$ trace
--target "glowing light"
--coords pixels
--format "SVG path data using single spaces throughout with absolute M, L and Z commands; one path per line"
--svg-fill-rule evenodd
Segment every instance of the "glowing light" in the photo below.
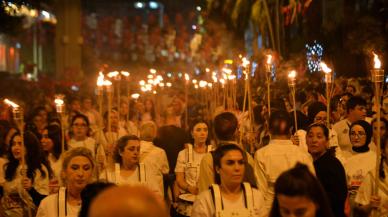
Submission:
M 245 57 L 243 58 L 242 59 L 242 64 L 245 69 L 250 63 L 249 59 L 248 61 L 246 57 Z
M 64 102 L 63 98 L 57 97 L 56 97 L 54 101 L 54 103 L 58 106 L 60 106 L 64 104 Z
M 145 7 L 145 4 L 142 2 L 135 2 L 134 6 L 136 7 L 134 8 L 141 9 Z
M 167 87 L 171 87 L 173 85 L 169 82 L 167 82 L 166 85 Z
M 163 77 L 160 75 L 159 74 L 156 78 L 157 80 L 162 81 L 163 81 Z
M 154 89 L 153 94 L 157 94 L 157 91 L 155 90 Z
M 150 69 L 150 73 L 152 74 L 156 74 L 157 71 L 154 69 Z
M 208 87 L 211 88 L 212 88 L 213 84 L 212 83 L 208 83 Z
M 154 80 L 150 79 L 146 82 L 149 84 L 154 84 Z
M 333 72 L 331 71 L 333 70 L 329 68 L 326 64 L 327 63 L 321 62 L 320 64 L 320 68 L 321 67 L 323 72 L 326 74 Z
M 199 5 L 198 7 L 197 5 L 196 10 L 200 12 L 202 9 Z
M 380 69 L 381 67 L 381 62 L 377 54 L 373 53 L 374 57 L 374 69 Z
M 190 77 L 186 72 L 184 76 L 186 81 L 189 81 L 190 79 Z
M 195 89 L 198 89 L 199 86 L 196 84 L 194 86 Z
M 145 85 L 145 82 L 146 81 L 143 80 L 139 81 L 139 83 L 142 87 L 143 86 Z
M 104 80 L 103 85 L 109 87 L 112 85 L 112 82 L 108 80 Z
M 204 70 L 208 73 L 211 71 L 209 70 L 211 69 L 207 68 Z
M 100 87 L 104 85 L 104 78 L 105 80 L 103 73 L 101 72 L 99 72 L 99 75 L 97 79 L 97 86 L 99 86 Z
M 225 62 L 223 63 L 228 64 L 233 64 L 233 60 L 228 59 L 223 61 Z
M 10 106 L 14 109 L 21 107 L 20 106 L 12 101 L 8 99 L 4 99 L 4 103 L 5 103 Z
M 234 80 L 236 77 L 236 75 L 228 75 L 227 78 L 229 80 Z
M 138 99 L 140 96 L 140 94 L 139 93 L 135 93 L 130 96 L 134 99 Z
M 199 82 L 199 87 L 201 87 L 202 88 L 207 86 L 207 82 L 202 80 L 200 81 Z
M 272 63 L 272 55 L 267 55 L 267 62 L 265 63 L 270 64 Z
M 232 72 L 232 70 L 228 68 L 223 68 L 223 72 L 227 74 L 231 74 Z
M 320 62 L 322 61 L 323 51 L 323 46 L 316 41 L 314 41 L 312 45 L 306 44 L 305 46 L 307 50 L 306 55 L 307 63 L 308 69 L 309 67 L 310 72 L 314 72 L 321 71 L 320 66 Z
M 197 26 L 196 25 L 192 25 L 192 29 L 195 30 L 197 29 Z
M 161 87 L 164 87 L 166 85 L 163 83 L 159 83 L 160 88 Z
M 293 70 L 289 72 L 288 77 L 290 79 L 295 79 L 296 75 L 296 71 L 294 70 Z
M 158 9 L 159 5 L 157 2 L 151 1 L 149 3 L 149 7 L 152 9 Z
M 121 75 L 125 76 L 126 77 L 127 77 L 131 74 L 129 72 L 125 71 L 121 71 Z
M 194 78 L 192 81 L 193 84 L 196 84 L 197 82 L 196 78 L 195 80 Z
M 113 72 L 109 72 L 107 76 L 110 78 L 111 78 L 115 77 L 119 75 L 119 72 L 117 71 L 111 71 Z

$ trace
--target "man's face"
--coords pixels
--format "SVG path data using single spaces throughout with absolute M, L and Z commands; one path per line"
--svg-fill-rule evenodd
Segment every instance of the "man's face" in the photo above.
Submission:
M 349 112 L 349 116 L 355 117 L 353 118 L 357 121 L 358 120 L 365 120 L 366 114 L 366 106 L 364 105 L 357 105 L 354 109 L 350 109 Z

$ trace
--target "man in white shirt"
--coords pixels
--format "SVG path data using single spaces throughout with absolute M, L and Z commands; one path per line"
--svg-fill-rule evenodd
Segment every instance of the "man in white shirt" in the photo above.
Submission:
M 295 166 L 299 162 L 307 165 L 311 172 L 315 175 L 315 170 L 313 165 L 313 161 L 309 153 L 302 149 L 301 147 L 294 145 L 290 139 L 290 118 L 288 113 L 284 111 L 276 111 L 271 114 L 269 122 L 269 127 L 271 139 L 268 145 L 256 151 L 254 159 L 255 159 L 255 172 L 257 176 L 258 188 L 264 193 L 265 206 L 268 213 L 270 209 L 274 198 L 274 184 L 279 175 L 285 171 Z
M 154 179 L 149 181 L 151 182 L 151 185 L 157 186 L 158 192 L 162 196 L 164 195 L 163 176 L 168 174 L 169 170 L 169 166 L 166 153 L 163 149 L 157 147 L 153 144 L 153 140 L 156 136 L 157 128 L 156 124 L 152 121 L 147 121 L 142 124 L 140 128 L 140 163 L 144 163 L 148 167 L 148 171 L 152 171 Z
M 337 132 L 339 146 L 341 149 L 345 158 L 345 159 L 351 156 L 352 150 L 352 145 L 350 141 L 349 132 L 349 128 L 351 124 L 359 120 L 365 120 L 366 116 L 366 106 L 367 104 L 365 100 L 361 97 L 357 96 L 353 96 L 348 100 L 346 105 L 347 111 L 347 118 L 344 119 L 338 122 L 333 125 L 333 129 Z

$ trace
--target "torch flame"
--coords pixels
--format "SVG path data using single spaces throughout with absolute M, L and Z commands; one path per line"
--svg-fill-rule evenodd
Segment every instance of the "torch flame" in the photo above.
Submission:
M 323 71 L 323 72 L 327 74 L 332 72 L 332 69 L 329 68 L 326 64 L 327 63 L 321 62 L 320 65 Z
M 250 63 L 250 60 L 249 62 L 245 56 L 243 59 L 242 57 L 242 64 L 245 69 Z
M 156 70 L 152 68 L 151 67 L 150 72 L 151 74 L 155 74 L 156 72 Z
M 377 54 L 373 53 L 374 57 L 374 68 L 376 69 L 380 69 L 381 67 L 381 62 Z
M 63 105 L 64 104 L 63 95 L 59 95 L 55 97 L 54 103 L 59 106 Z
M 103 86 L 104 84 L 104 74 L 101 72 L 99 72 L 99 75 L 97 79 L 97 86 Z
M 271 64 L 272 62 L 272 55 L 267 55 L 267 64 Z
M 297 71 L 293 70 L 289 72 L 288 77 L 289 78 L 295 78 L 296 76 L 296 72 Z
M 12 101 L 7 99 L 4 99 L 4 103 L 5 103 L 13 108 L 19 108 L 20 106 Z
M 134 99 L 138 99 L 140 96 L 140 94 L 139 93 L 135 93 L 130 96 Z
M 104 86 L 111 86 L 112 84 L 112 82 L 108 80 L 104 80 L 104 83 L 103 81 Z
M 129 72 L 125 71 L 121 71 L 121 75 L 125 76 L 126 77 L 127 77 L 131 74 Z
M 185 74 L 185 80 L 188 81 L 190 80 L 190 76 L 186 73 Z
M 109 78 L 115 77 L 119 75 L 119 72 L 117 71 L 111 71 L 113 72 L 109 72 L 108 75 Z

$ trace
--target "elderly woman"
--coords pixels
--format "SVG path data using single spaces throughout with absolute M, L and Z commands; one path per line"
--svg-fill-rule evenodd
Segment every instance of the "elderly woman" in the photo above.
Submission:
M 40 150 L 40 146 L 39 139 L 31 132 L 28 131 L 24 133 L 24 147 L 20 133 L 14 134 L 11 138 L 11 146 L 8 152 L 8 163 L 5 164 L 4 174 L 1 174 L 5 181 L 2 185 L 4 191 L 4 195 L 1 199 L 1 205 L 7 216 L 20 217 L 35 213 L 36 208 L 44 197 L 49 194 L 48 184 L 51 173 L 48 163 L 43 156 Z M 25 165 L 21 164 L 23 157 L 25 160 Z
M 243 179 L 246 166 L 246 159 L 244 159 L 243 150 L 236 145 L 232 144 L 225 144 L 216 149 L 214 156 L 215 176 L 217 184 L 213 184 L 210 190 L 202 192 L 196 199 L 194 203 L 191 216 L 196 217 L 234 216 L 247 217 L 267 216 L 264 204 L 264 199 L 262 194 L 256 188 L 252 187 L 247 183 L 243 183 Z
M 58 216 L 77 217 L 81 206 L 81 192 L 92 179 L 94 164 L 93 158 L 90 150 L 82 147 L 76 148 L 69 151 L 64 154 L 61 175 L 65 188 L 61 188 L 57 194 L 53 194 L 45 198 L 40 204 L 36 217 L 54 217 Z
M 314 166 L 318 180 L 320 181 L 329 198 L 333 212 L 336 217 L 345 217 L 344 208 L 345 202 L 347 195 L 347 187 L 345 171 L 341 163 L 334 155 L 334 147 L 329 148 L 329 131 L 325 125 L 321 123 L 316 123 L 308 126 L 306 140 L 309 152 L 312 156 L 314 161 Z

